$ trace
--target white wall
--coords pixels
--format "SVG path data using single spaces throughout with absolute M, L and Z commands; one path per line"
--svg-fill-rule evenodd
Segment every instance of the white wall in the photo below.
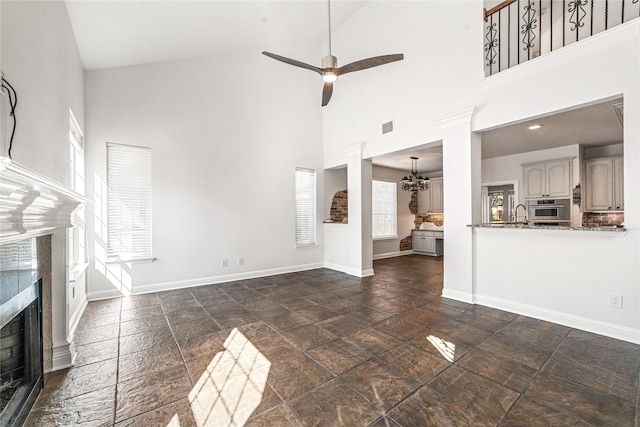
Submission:
M 330 167 L 344 163 L 344 147 L 359 141 L 366 141 L 364 159 L 440 140 L 443 132 L 436 121 L 445 115 L 460 108 L 460 104 L 473 106 L 478 84 L 484 76 L 482 64 L 483 35 L 482 30 L 482 3 L 477 1 L 442 1 L 378 1 L 365 3 L 354 16 L 333 33 L 333 53 L 343 65 L 366 57 L 403 52 L 404 60 L 340 77 L 334 85 L 333 96 L 329 105 L 322 110 L 325 167 Z M 381 135 L 381 124 L 394 118 L 394 132 Z
M 573 233 L 549 234 L 502 233 L 478 230 L 475 235 L 475 254 L 477 269 L 475 279 L 475 297 L 482 303 L 547 319 L 635 342 L 640 342 L 640 272 L 637 261 L 640 257 L 639 233 L 640 167 L 640 126 L 637 120 L 626 120 L 624 130 L 625 180 L 625 224 L 628 231 L 623 235 Z M 502 123 L 513 122 L 624 95 L 625 117 L 638 117 L 640 113 L 640 44 L 638 38 L 640 23 L 636 20 L 518 67 L 485 80 L 481 86 L 483 106 L 475 118 L 475 130 L 490 128 Z M 625 305 L 622 310 L 608 307 L 609 293 L 623 294 Z M 498 280 L 493 272 L 508 266 L 508 278 Z M 491 259 L 490 253 L 508 254 L 500 259 Z M 544 91 L 539 85 L 529 84 L 534 81 L 545 81 Z
M 344 163 L 344 147 L 354 141 L 367 141 L 364 158 L 397 151 L 443 138 L 445 188 L 446 234 L 445 267 L 452 262 L 456 264 L 445 269 L 445 294 L 459 298 L 559 322 L 640 343 L 640 268 L 636 262 L 640 257 L 639 233 L 640 167 L 640 124 L 628 119 L 624 130 L 626 235 L 614 237 L 575 232 L 547 238 L 546 234 L 522 236 L 516 233 L 474 232 L 465 227 L 475 215 L 482 163 L 471 146 L 481 142 L 444 128 L 463 129 L 466 115 L 473 108 L 469 131 L 480 131 L 623 95 L 626 117 L 640 117 L 639 63 L 640 51 L 638 40 L 640 23 L 636 20 L 485 79 L 482 72 L 483 42 L 482 2 L 369 2 L 334 35 L 335 53 L 342 63 L 377 54 L 404 52 L 406 60 L 342 78 L 336 83 L 333 100 L 323 111 L 323 132 L 325 168 Z M 607 293 L 623 293 L 626 306 L 621 311 L 607 307 Z M 379 134 L 380 123 L 395 118 L 396 132 L 383 136 Z M 509 261 L 510 278 L 496 279 L 494 273 Z M 488 254 L 505 253 L 505 246 L 510 254 L 507 260 L 491 258 Z M 540 280 L 540 272 L 551 272 L 553 280 Z
M 5 77 L 14 87 L 18 95 L 16 114 L 18 122 L 12 150 L 13 159 L 24 166 L 68 186 L 70 181 L 69 160 L 69 108 L 73 110 L 81 128 L 84 129 L 84 105 L 83 70 L 65 7 L 63 2 L 38 1 L 30 2 L 3 2 L 1 20 L 1 64 Z M 52 329 L 54 357 L 58 354 L 60 363 L 53 361 L 54 370 L 70 362 L 69 335 L 73 332 L 71 322 L 87 300 L 82 276 L 76 284 L 75 298 L 67 294 L 66 281 L 67 264 L 65 230 L 54 232 L 52 240 L 52 296 L 53 310 Z M 8 98 L 0 97 L 5 107 L 3 111 L 2 156 L 6 156 L 13 121 L 7 118 Z
M 320 266 L 323 261 L 323 173 L 318 77 L 262 56 L 258 50 L 196 59 L 86 72 L 87 161 L 89 198 L 96 198 L 95 186 L 105 182 L 105 145 L 107 141 L 151 147 L 153 160 L 153 250 L 157 260 L 152 263 L 103 266 L 104 232 L 90 234 L 89 251 L 98 258 L 90 268 L 90 298 L 101 298 L 130 292 L 137 293 L 251 277 Z M 310 249 L 294 249 L 294 171 L 296 166 L 316 169 L 318 178 L 318 246 Z M 319 47 L 300 46 L 284 48 L 286 56 L 299 57 L 310 50 L 319 52 Z M 89 230 L 95 228 L 98 203 L 88 211 Z M 221 259 L 228 259 L 228 267 L 221 267 Z M 236 260 L 244 257 L 244 265 L 239 266 Z
M 397 184 L 397 238 L 393 239 L 382 239 L 373 241 L 373 257 L 386 254 L 396 254 L 400 252 L 400 240 L 411 235 L 411 231 L 415 226 L 414 221 L 416 216 L 410 212 L 409 205 L 412 193 L 408 191 L 402 191 L 399 184 L 400 180 L 408 173 L 406 171 L 373 165 L 373 179 L 395 182 Z

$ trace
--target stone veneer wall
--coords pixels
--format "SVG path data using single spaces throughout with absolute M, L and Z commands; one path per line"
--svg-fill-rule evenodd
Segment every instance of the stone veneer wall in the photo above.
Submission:
M 51 372 L 53 364 L 53 349 L 52 326 L 52 280 L 51 241 L 51 235 L 37 237 L 36 243 L 38 268 L 38 275 L 42 280 L 42 330 L 43 352 L 43 368 L 44 372 Z
M 586 227 L 590 227 L 611 226 L 621 225 L 624 221 L 624 212 L 608 213 L 602 213 L 584 212 L 582 219 L 582 225 Z
M 335 193 L 333 197 L 332 204 L 330 210 L 330 219 L 335 222 L 346 223 L 348 222 L 348 194 L 347 190 L 343 190 Z

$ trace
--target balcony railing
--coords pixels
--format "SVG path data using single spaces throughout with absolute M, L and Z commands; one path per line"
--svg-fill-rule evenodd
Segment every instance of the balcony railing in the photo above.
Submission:
M 507 0 L 488 10 L 484 9 L 485 30 L 484 57 L 485 75 L 489 76 L 544 54 L 576 42 L 636 18 L 640 17 L 640 0 Z

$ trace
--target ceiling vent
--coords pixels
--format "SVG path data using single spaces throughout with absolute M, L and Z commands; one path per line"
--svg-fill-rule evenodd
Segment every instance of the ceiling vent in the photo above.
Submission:
M 624 116 L 623 118 L 624 112 L 623 107 L 623 103 L 616 103 L 618 104 L 613 104 L 612 107 L 614 110 L 622 126 L 624 126 Z
M 392 132 L 394 128 L 394 123 L 393 121 L 389 121 L 387 122 L 382 124 L 382 134 L 384 134 Z

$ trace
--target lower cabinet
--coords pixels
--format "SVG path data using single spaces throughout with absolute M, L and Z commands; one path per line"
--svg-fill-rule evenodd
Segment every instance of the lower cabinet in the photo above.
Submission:
M 433 231 L 413 230 L 412 235 L 412 245 L 414 253 L 436 256 L 443 255 L 443 231 Z

